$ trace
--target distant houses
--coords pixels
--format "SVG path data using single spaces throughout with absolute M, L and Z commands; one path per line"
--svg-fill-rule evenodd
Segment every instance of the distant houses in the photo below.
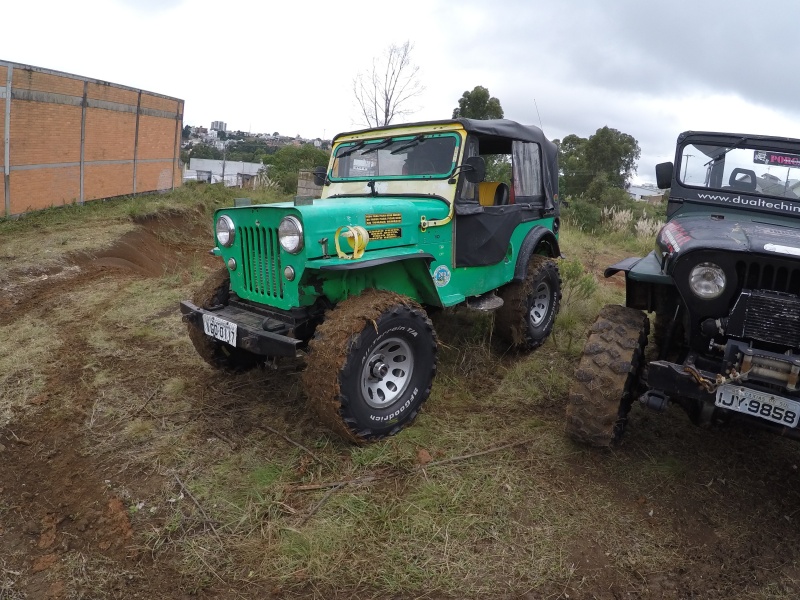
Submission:
M 637 201 L 647 202 L 653 204 L 658 204 L 662 202 L 663 196 L 663 192 L 654 185 L 650 184 L 644 184 L 640 185 L 632 185 L 628 186 L 627 191 L 631 198 Z
M 250 147 L 254 144 L 263 148 L 270 148 L 274 150 L 265 150 L 266 154 L 285 146 L 301 146 L 307 143 L 324 150 L 330 148 L 330 141 L 319 138 L 307 139 L 297 136 L 281 136 L 277 131 L 271 134 L 236 131 L 227 131 L 227 123 L 220 121 L 212 121 L 210 128 L 186 125 L 180 149 L 189 152 L 188 163 L 183 163 L 183 181 L 198 181 L 212 183 L 224 182 L 224 186 L 253 187 L 260 170 L 263 177 L 268 167 L 260 163 L 225 160 L 225 153 L 232 155 L 231 149 L 238 142 L 247 143 Z M 191 150 L 199 145 L 208 146 L 220 151 L 223 160 L 191 157 Z
M 226 187 L 241 187 L 251 188 L 260 170 L 268 168 L 260 163 L 192 158 L 189 164 L 189 168 L 184 170 L 183 181 L 198 181 L 208 183 L 218 183 L 223 182 Z
M 757 190 L 765 194 L 790 198 L 800 197 L 800 180 L 794 179 L 781 179 L 774 175 L 767 173 L 763 174 L 756 179 Z
M 231 140 L 262 143 L 268 147 L 280 147 L 288 145 L 300 146 L 304 144 L 311 144 L 318 148 L 326 149 L 330 147 L 330 141 L 319 138 L 307 139 L 300 136 L 283 136 L 276 132 L 272 134 L 264 133 L 255 133 L 238 131 L 226 131 L 227 123 L 220 121 L 213 121 L 210 128 L 199 126 L 187 126 L 189 137 L 183 139 L 181 145 L 182 149 L 190 149 L 197 143 L 205 144 L 223 150 L 226 140 Z

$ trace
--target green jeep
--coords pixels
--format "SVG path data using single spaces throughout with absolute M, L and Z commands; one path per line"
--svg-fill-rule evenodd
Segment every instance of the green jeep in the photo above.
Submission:
M 667 211 L 668 221 L 658 234 L 654 251 L 643 258 L 632 257 L 606 269 L 606 277 L 624 271 L 626 284 L 626 306 L 606 306 L 591 329 L 571 388 L 567 417 L 567 432 L 578 441 L 605 447 L 621 439 L 634 401 L 661 412 L 672 402 L 681 407 L 695 424 L 707 426 L 733 422 L 760 427 L 790 438 L 800 439 L 800 184 L 800 140 L 769 136 L 690 131 L 679 135 L 675 163 L 662 163 L 655 168 L 659 187 L 670 188 Z M 645 312 L 654 313 L 653 351 L 644 355 L 650 323 Z
M 216 246 L 212 251 L 224 264 L 181 309 L 194 346 L 206 362 L 225 371 L 244 371 L 277 357 L 307 356 L 302 382 L 309 402 L 324 423 L 345 438 L 359 443 L 395 434 L 414 419 L 430 392 L 437 365 L 437 338 L 425 310 L 462 305 L 483 311 L 496 311 L 495 330 L 509 345 L 521 350 L 537 348 L 551 332 L 562 292 L 555 257 L 560 256 L 556 147 L 537 129 L 509 121 L 459 119 L 384 127 L 336 135 L 329 165 L 314 172 L 323 191 L 320 199 L 297 197 L 293 202 L 224 208 L 215 213 Z M 511 182 L 485 181 L 486 159 L 510 166 Z

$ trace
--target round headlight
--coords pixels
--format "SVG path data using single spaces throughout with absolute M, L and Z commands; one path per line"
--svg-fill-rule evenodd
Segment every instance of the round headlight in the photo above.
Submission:
M 281 245 L 285 251 L 294 254 L 298 253 L 303 247 L 303 232 L 301 223 L 295 216 L 286 216 L 280 223 L 278 231 L 279 239 Z
M 722 268 L 714 263 L 708 262 L 703 262 L 696 265 L 691 271 L 689 275 L 689 285 L 694 294 L 703 299 L 714 299 L 721 295 L 725 289 L 726 283 L 726 277 Z
M 216 234 L 219 244 L 225 247 L 229 247 L 234 243 L 235 235 L 235 227 L 231 218 L 224 214 L 223 216 L 219 217 L 216 223 Z

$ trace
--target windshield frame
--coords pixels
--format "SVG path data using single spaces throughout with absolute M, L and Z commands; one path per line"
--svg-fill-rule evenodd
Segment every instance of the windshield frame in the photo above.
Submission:
M 458 163 L 462 150 L 462 136 L 456 131 L 437 131 L 417 133 L 404 133 L 393 135 L 391 131 L 386 131 L 384 135 L 370 139 L 354 140 L 343 142 L 335 147 L 332 155 L 328 177 L 331 182 L 384 181 L 406 180 L 411 181 L 440 180 L 450 178 Z M 411 168 L 411 172 L 403 172 L 414 153 L 420 154 L 420 150 L 432 152 L 432 158 L 442 166 L 432 163 L 429 158 L 424 159 L 434 169 Z M 427 142 L 436 140 L 453 140 L 451 149 L 444 145 L 439 150 Z M 356 161 L 360 161 L 367 172 L 355 176 L 351 174 Z M 388 166 L 385 174 L 374 173 L 374 169 L 380 169 L 382 165 Z M 347 176 L 336 175 L 342 170 L 346 170 Z M 445 162 L 450 152 L 449 162 Z
M 676 152 L 675 180 L 680 186 L 700 192 L 716 192 L 753 195 L 800 203 L 800 140 L 789 146 L 783 138 L 779 143 L 770 143 L 770 139 L 761 139 L 757 136 L 721 136 L 715 139 L 710 137 L 690 137 L 682 141 Z

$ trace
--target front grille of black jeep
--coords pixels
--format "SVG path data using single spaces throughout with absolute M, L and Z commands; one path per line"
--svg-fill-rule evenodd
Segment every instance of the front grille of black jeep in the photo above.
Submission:
M 244 288 L 247 292 L 267 298 L 283 298 L 283 284 L 280 257 L 280 248 L 277 228 L 251 227 L 237 227 L 237 234 L 241 247 L 241 265 Z
M 741 260 L 736 263 L 737 275 L 740 289 L 765 290 L 795 294 L 800 296 L 800 269 L 797 262 L 781 261 L 770 261 L 769 263 Z
M 729 318 L 728 333 L 736 337 L 778 344 L 800 349 L 800 297 L 784 293 L 744 290 L 737 300 Z

